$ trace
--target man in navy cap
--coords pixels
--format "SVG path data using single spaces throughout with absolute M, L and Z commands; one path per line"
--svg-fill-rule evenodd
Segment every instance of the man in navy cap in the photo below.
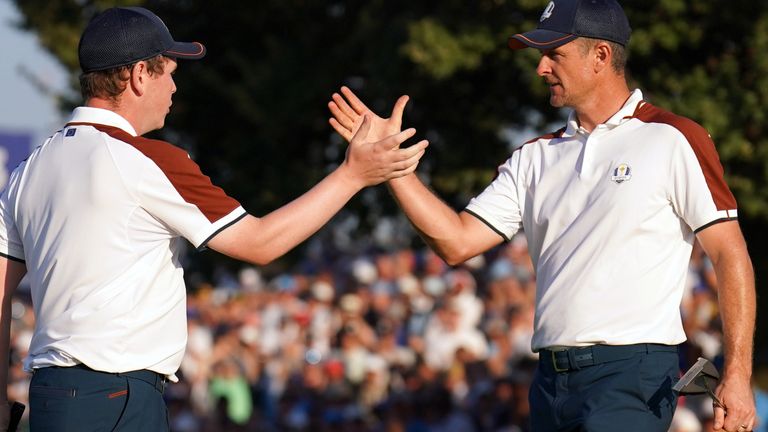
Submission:
M 531 47 L 542 52 L 537 71 L 549 87 L 551 106 L 573 108 L 564 128 L 522 144 L 500 168 L 494 181 L 459 213 L 442 203 L 414 174 L 387 182 L 396 199 L 428 244 L 450 264 L 458 264 L 510 239 L 523 228 L 537 273 L 536 309 L 532 347 L 539 355 L 539 366 L 530 390 L 532 431 L 667 431 L 677 402 L 672 386 L 679 376 L 677 346 L 685 340 L 679 309 L 693 243 L 698 240 L 712 261 L 717 274 L 720 311 L 723 322 L 725 358 L 723 378 L 715 392 L 722 406 L 715 406 L 715 429 L 741 432 L 753 429 L 756 414 L 750 385 L 755 308 L 754 272 L 738 222 L 736 202 L 723 178 L 723 170 L 711 138 L 700 125 L 647 103 L 639 90 L 630 91 L 625 78 L 626 48 L 632 31 L 623 10 L 615 0 L 553 0 L 545 7 L 536 30 L 514 35 L 508 43 L 512 49 Z M 364 116 L 374 115 L 348 88 L 330 102 L 333 128 L 350 140 Z M 399 131 L 401 118 L 374 118 L 370 131 L 374 138 Z M 396 105 L 399 112 L 407 99 L 403 96 Z
M 163 127 L 176 89 L 173 77 L 179 59 L 199 59 L 206 53 L 203 44 L 176 42 L 160 18 L 143 8 L 111 8 L 91 20 L 81 37 L 78 54 L 83 73 L 80 80 L 86 105 L 75 109 L 68 123 L 38 148 L 14 171 L 0 199 L 0 253 L 1 309 L 0 358 L 8 358 L 11 295 L 25 273 L 29 279 L 36 323 L 24 369 L 34 374 L 30 387 L 30 422 L 32 431 L 163 431 L 169 428 L 163 393 L 167 380 L 174 381 L 186 346 L 186 295 L 180 258 L 184 237 L 198 249 L 207 247 L 239 259 L 262 265 L 282 255 L 319 229 L 355 194 L 364 187 L 413 172 L 426 146 L 425 141 L 403 150 L 398 145 L 415 133 L 412 129 L 372 142 L 365 140 L 367 124 L 352 141 L 343 164 L 307 193 L 261 219 L 247 214 L 239 203 L 210 182 L 184 150 L 162 141 L 143 138 L 144 133 Z M 0 365 L 0 401 L 4 403 L 8 364 Z M 8 408 L 0 402 L 0 431 L 8 428 Z

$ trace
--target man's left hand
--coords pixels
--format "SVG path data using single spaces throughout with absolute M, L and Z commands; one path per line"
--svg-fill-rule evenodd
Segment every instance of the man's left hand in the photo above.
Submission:
M 718 406 L 714 406 L 714 430 L 718 431 L 723 430 L 727 432 L 741 432 L 752 431 L 755 425 L 756 413 L 754 398 L 751 387 L 750 380 L 739 375 L 729 374 L 725 374 L 715 392 L 718 397 L 725 407 L 725 409 Z

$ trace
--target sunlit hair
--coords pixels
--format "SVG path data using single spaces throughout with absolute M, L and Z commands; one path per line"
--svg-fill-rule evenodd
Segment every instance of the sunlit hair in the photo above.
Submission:
M 131 70 L 137 62 L 132 64 L 104 70 L 85 73 L 81 74 L 79 78 L 82 96 L 86 100 L 96 97 L 109 100 L 116 103 L 119 96 L 126 88 L 131 76 Z M 165 56 L 159 55 L 146 60 L 148 73 L 151 75 L 157 74 L 161 76 L 164 71 L 166 60 Z
M 621 75 L 624 74 L 627 62 L 627 51 L 625 47 L 618 43 L 600 39 L 580 37 L 578 41 L 582 55 L 586 55 L 598 42 L 605 42 L 612 48 L 612 56 L 611 65 L 615 72 Z

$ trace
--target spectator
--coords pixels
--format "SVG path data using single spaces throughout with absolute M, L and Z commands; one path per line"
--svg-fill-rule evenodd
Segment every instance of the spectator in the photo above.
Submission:
M 533 321 L 531 284 L 536 282 L 526 268 L 524 242 L 514 241 L 488 254 L 489 259 L 473 270 L 448 268 L 432 254 L 410 249 L 384 254 L 391 268 L 383 272 L 387 284 L 380 284 L 380 272 L 369 258 L 353 256 L 338 260 L 338 268 L 314 268 L 315 273 L 285 272 L 259 283 L 265 272 L 241 271 L 228 275 L 224 269 L 217 271 L 217 280 L 237 283 L 224 290 L 200 278 L 189 296 L 188 316 L 189 334 L 187 353 L 181 367 L 180 382 L 170 385 L 166 393 L 172 430 L 183 432 L 235 431 L 239 429 L 273 431 L 418 431 L 455 430 L 506 432 L 528 432 L 527 390 L 533 363 L 529 344 Z M 720 337 L 716 308 L 705 300 L 717 289 L 716 280 L 706 277 L 707 265 L 696 248 L 691 261 L 691 301 L 681 312 L 688 320 L 690 356 L 681 359 L 681 368 L 689 367 L 698 355 L 720 354 L 702 347 L 694 332 L 706 332 L 717 342 Z M 14 300 L 12 371 L 9 389 L 17 400 L 25 400 L 29 376 L 21 372 L 19 360 L 27 346 L 33 318 L 24 296 Z M 675 424 L 695 429 L 693 417 L 703 431 L 711 420 L 711 404 L 706 397 L 688 397 L 680 405 L 686 407 Z M 755 379 L 759 413 L 764 416 L 761 377 L 758 367 Z M 378 294 L 373 286 L 389 286 Z M 425 281 L 434 281 L 433 287 L 425 290 Z M 345 280 L 356 281 L 344 291 Z M 764 421 L 754 430 L 767 430 Z

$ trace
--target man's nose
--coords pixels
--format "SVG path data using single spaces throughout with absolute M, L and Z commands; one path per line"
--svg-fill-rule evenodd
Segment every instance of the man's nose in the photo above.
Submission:
M 551 73 L 551 68 L 549 63 L 549 59 L 545 56 L 542 56 L 539 62 L 536 70 L 538 75 L 543 77 L 544 76 Z

